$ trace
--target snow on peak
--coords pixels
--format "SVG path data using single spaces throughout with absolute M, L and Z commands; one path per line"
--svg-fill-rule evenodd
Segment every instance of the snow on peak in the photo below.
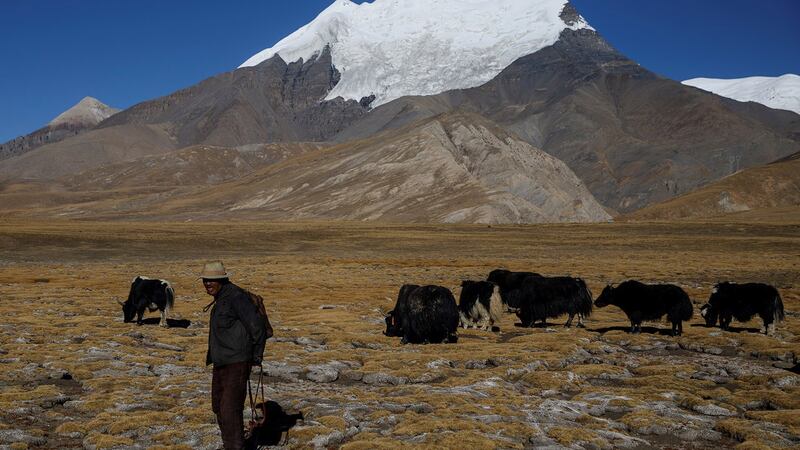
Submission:
M 788 110 L 800 114 L 800 76 L 793 74 L 786 74 L 779 77 L 766 77 L 758 76 L 736 79 L 726 79 L 696 78 L 684 81 L 683 84 L 699 88 L 716 94 L 725 97 L 740 101 L 751 101 L 759 103 L 774 109 Z
M 371 106 L 376 106 L 406 95 L 430 95 L 449 90 L 475 87 L 491 80 L 515 60 L 553 44 L 564 29 L 592 28 L 581 17 L 567 25 L 561 17 L 561 12 L 568 4 L 567 0 L 377 0 L 370 3 L 357 4 L 347 0 L 337 0 L 312 21 L 278 42 L 248 59 L 240 67 L 254 66 L 278 54 L 286 62 L 312 59 L 328 45 L 334 66 L 341 74 L 340 80 L 325 99 L 340 97 L 357 100 L 370 95 L 377 96 Z
M 52 120 L 48 125 L 55 126 L 66 123 L 88 125 L 95 125 L 114 114 L 120 110 L 108 106 L 93 97 L 86 96 L 78 103 Z

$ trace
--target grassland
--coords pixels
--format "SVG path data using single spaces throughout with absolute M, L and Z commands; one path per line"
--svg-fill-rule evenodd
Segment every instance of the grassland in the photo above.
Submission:
M 196 277 L 204 262 L 220 258 L 233 273 L 233 281 L 263 294 L 276 332 L 267 349 L 268 396 L 292 411 L 303 410 L 307 419 L 289 433 L 288 448 L 525 448 L 548 445 L 576 448 L 726 448 L 797 447 L 800 443 L 800 377 L 784 368 L 796 364 L 800 346 L 800 226 L 785 223 L 631 224 L 511 226 L 382 225 L 355 223 L 121 223 L 54 221 L 0 221 L 0 448 L 216 448 L 220 443 L 210 404 L 210 370 L 203 366 L 207 335 L 206 297 Z M 560 319 L 545 329 L 516 328 L 514 315 L 505 316 L 497 333 L 461 330 L 458 344 L 413 346 L 382 336 L 382 316 L 403 283 L 439 284 L 457 291 L 461 279 L 481 279 L 497 267 L 583 277 L 596 295 L 606 283 L 633 278 L 649 282 L 674 282 L 686 289 L 697 307 L 706 300 L 714 283 L 724 280 L 769 282 L 779 288 L 789 313 L 772 338 L 758 333 L 759 323 L 734 324 L 734 332 L 705 328 L 697 314 L 678 339 L 665 335 L 666 323 L 650 323 L 641 335 L 627 335 L 625 315 L 613 307 L 597 310 L 584 329 L 564 329 Z M 153 322 L 140 326 L 122 323 L 117 299 L 125 299 L 131 278 L 139 274 L 170 279 L 178 296 L 173 316 L 189 326 L 162 329 Z

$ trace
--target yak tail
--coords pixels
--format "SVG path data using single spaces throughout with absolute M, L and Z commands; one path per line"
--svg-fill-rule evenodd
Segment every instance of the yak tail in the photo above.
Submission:
M 774 322 L 776 323 L 785 319 L 785 315 L 784 310 L 783 303 L 779 293 L 776 292 L 776 294 L 773 300 L 773 306 Z
M 489 308 L 489 313 L 492 323 L 496 323 L 499 322 L 505 310 L 505 306 L 500 295 L 499 288 L 497 285 L 495 285 L 490 299 Z
M 175 296 L 174 291 L 170 283 L 169 284 L 167 281 L 165 290 L 166 296 L 166 307 L 170 310 L 172 310 L 174 306 L 174 298 Z
M 591 316 L 593 308 L 593 296 L 590 290 L 583 280 L 579 278 L 579 282 L 583 285 L 583 289 L 581 289 L 581 297 L 582 297 L 579 301 L 579 312 L 583 317 L 587 317 Z

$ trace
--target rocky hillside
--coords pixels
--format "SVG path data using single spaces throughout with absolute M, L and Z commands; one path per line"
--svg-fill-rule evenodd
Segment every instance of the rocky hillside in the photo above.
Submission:
M 330 52 L 326 50 L 310 59 L 286 63 L 277 55 L 256 66 L 239 69 L 210 78 L 196 85 L 164 97 L 141 103 L 103 122 L 99 127 L 104 128 L 128 124 L 169 124 L 170 134 L 181 147 L 202 144 L 230 147 L 249 144 L 296 141 L 323 141 L 337 133 L 354 120 L 366 113 L 371 98 L 365 98 L 360 101 L 345 101 L 340 98 L 327 101 L 321 101 L 340 78 L 340 73 L 331 65 Z
M 686 195 L 634 212 L 624 218 L 630 220 L 706 219 L 732 213 L 792 207 L 800 209 L 800 152 L 774 163 L 742 171 Z

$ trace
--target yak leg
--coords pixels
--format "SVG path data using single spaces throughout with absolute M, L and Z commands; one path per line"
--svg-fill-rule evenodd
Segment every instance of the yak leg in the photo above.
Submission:
M 570 314 L 567 321 L 564 326 L 567 327 L 571 327 L 571 324 L 575 315 L 574 313 L 572 314 Z
M 765 319 L 764 324 L 764 331 L 765 335 L 773 335 L 774 333 L 774 329 L 775 327 L 773 322 L 767 322 Z
M 583 321 L 583 314 L 578 313 L 578 322 L 576 326 L 579 328 L 584 328 L 586 327 Z
M 159 324 L 161 327 L 165 327 L 165 328 L 169 326 L 167 320 L 168 309 L 166 308 L 163 310 L 161 310 L 161 319 Z

